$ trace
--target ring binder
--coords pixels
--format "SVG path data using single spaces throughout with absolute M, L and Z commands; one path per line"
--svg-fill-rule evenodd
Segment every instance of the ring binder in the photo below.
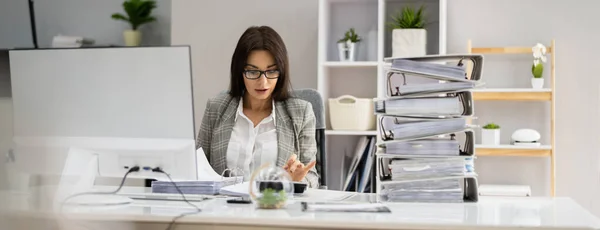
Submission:
M 473 116 L 473 96 L 471 91 L 458 91 L 454 92 L 441 94 L 427 94 L 409 97 L 395 97 L 388 99 L 383 99 L 375 100 L 375 113 L 393 116 L 407 117 L 424 118 L 465 117 Z
M 234 174 L 235 179 L 233 184 L 238 184 L 237 181 L 237 179 L 240 179 L 240 183 L 243 183 L 243 174 L 243 170 L 241 168 L 237 167 L 233 169 L 227 168 L 221 173 L 221 180 L 224 181 L 226 177 L 225 174 L 227 172 L 234 173 L 240 171 L 241 171 L 240 175 L 242 175 L 242 176 L 237 176 L 237 174 Z M 231 176 L 226 176 L 229 177 Z
M 386 62 L 391 64 L 387 70 L 387 82 L 388 92 L 386 97 L 374 100 L 375 113 L 378 117 L 380 136 L 381 140 L 378 144 L 379 149 L 376 154 L 376 193 L 382 202 L 478 202 L 477 179 L 474 164 L 476 157 L 473 127 L 467 123 L 467 118 L 473 118 L 474 110 L 472 89 L 481 85 L 481 79 L 483 64 L 483 56 L 475 54 L 456 55 L 432 55 L 408 58 L 385 58 Z M 413 76 L 437 80 L 437 82 L 410 85 L 407 81 L 408 76 Z M 398 85 L 394 85 L 392 79 L 395 75 L 403 77 Z M 471 62 L 472 69 L 468 71 L 464 68 L 467 62 Z M 442 61 L 456 64 L 440 64 Z

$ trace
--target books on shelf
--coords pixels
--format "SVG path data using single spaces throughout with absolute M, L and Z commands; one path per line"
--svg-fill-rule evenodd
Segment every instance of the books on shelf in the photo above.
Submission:
M 345 178 L 342 187 L 342 191 L 350 191 L 364 193 L 373 191 L 373 180 L 375 173 L 373 172 L 376 149 L 376 137 L 372 136 L 364 136 L 359 139 L 355 148 L 354 154 L 350 163 L 350 167 L 346 173 Z
M 387 71 L 389 92 L 386 97 L 374 101 L 375 112 L 379 118 L 380 139 L 377 145 L 376 160 L 377 185 L 376 190 L 380 199 L 390 202 L 478 202 L 477 177 L 474 165 L 475 155 L 474 136 L 467 119 L 473 115 L 473 98 L 470 90 L 480 85 L 483 60 L 482 55 L 432 55 L 420 57 L 385 59 L 392 64 Z M 407 75 L 415 75 L 421 78 L 430 79 L 420 84 L 407 85 Z M 402 76 L 402 82 L 396 85 L 391 79 L 396 75 Z M 471 61 L 472 70 L 465 69 L 466 61 Z

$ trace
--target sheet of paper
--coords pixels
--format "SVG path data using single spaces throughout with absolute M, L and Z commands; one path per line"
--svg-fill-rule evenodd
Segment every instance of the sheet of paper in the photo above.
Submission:
M 328 212 L 390 212 L 389 208 L 383 204 L 379 203 L 368 203 L 346 204 L 338 204 L 332 203 L 334 204 L 320 203 L 314 203 L 302 202 L 302 210 L 305 211 Z
M 221 180 L 221 174 L 218 173 L 214 171 L 214 170 L 208 161 L 206 156 L 202 149 L 203 148 L 199 148 L 196 153 L 197 162 L 198 180 Z
M 350 193 L 346 192 L 329 190 L 315 189 L 306 189 L 305 193 L 299 194 L 294 194 L 293 199 L 295 201 L 325 202 L 330 201 L 342 201 L 347 199 L 355 195 L 355 193 Z M 238 184 L 232 185 L 221 188 L 220 194 L 224 195 L 237 196 L 249 196 L 249 182 L 246 182 Z

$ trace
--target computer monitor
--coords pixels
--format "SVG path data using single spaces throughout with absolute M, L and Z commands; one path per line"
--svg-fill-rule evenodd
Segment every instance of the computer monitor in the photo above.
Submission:
M 192 180 L 197 178 L 195 142 L 195 135 L 190 49 L 187 45 L 170 47 L 123 47 L 15 50 L 9 51 L 14 121 L 13 154 L 17 168 L 33 174 L 61 174 L 61 186 L 69 184 L 75 186 L 69 193 L 80 192 L 91 187 L 96 176 L 121 178 L 133 166 L 153 168 L 160 167 L 174 179 Z M 142 172 L 129 174 L 133 178 L 161 178 L 161 174 L 142 169 Z M 71 175 L 76 177 L 76 182 L 68 183 Z

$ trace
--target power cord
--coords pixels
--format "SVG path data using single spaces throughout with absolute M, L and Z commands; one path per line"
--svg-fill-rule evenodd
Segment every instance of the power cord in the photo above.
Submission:
M 77 193 L 69 196 L 62 201 L 61 210 L 64 205 L 68 200 L 79 196 L 88 195 L 113 195 L 118 193 L 122 188 L 129 174 L 131 173 L 140 171 L 140 167 L 138 166 L 134 166 L 127 171 L 123 177 L 120 183 L 120 184 L 116 190 L 109 192 L 87 192 Z
M 183 213 L 173 218 L 173 219 L 166 229 L 167 230 L 171 230 L 176 221 L 177 220 L 186 216 L 196 214 L 201 212 L 201 209 L 189 201 L 185 196 L 185 195 L 176 184 L 172 179 L 169 174 L 163 171 L 160 167 L 152 168 L 152 172 L 157 172 L 166 175 L 169 180 L 173 185 L 182 197 L 184 201 L 192 207 L 196 209 L 195 211 L 191 212 Z

